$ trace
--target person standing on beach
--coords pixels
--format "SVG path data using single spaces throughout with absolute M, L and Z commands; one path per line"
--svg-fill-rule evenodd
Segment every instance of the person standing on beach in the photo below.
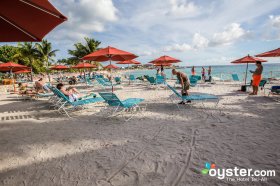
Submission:
M 257 61 L 256 64 L 257 67 L 255 71 L 251 71 L 249 72 L 253 73 L 252 80 L 253 78 L 252 84 L 253 92 L 248 95 L 257 95 L 258 91 L 258 88 L 262 78 L 263 67 L 261 62 L 259 61 Z
M 190 87 L 190 85 L 187 75 L 181 72 L 177 71 L 174 68 L 172 71 L 173 76 L 174 75 L 176 75 L 178 80 L 182 87 L 182 88 L 181 92 L 182 96 L 187 96 L 189 95 L 188 91 Z M 183 101 L 178 104 L 185 104 L 185 102 Z M 190 102 L 189 100 L 188 102 Z
M 196 73 L 195 72 L 195 67 L 193 66 L 191 70 L 192 75 L 193 77 Z
M 212 70 L 211 66 L 209 66 L 208 71 L 208 75 L 210 78 Z
M 205 80 L 205 69 L 206 68 L 202 67 L 202 72 L 201 70 L 202 76 L 202 80 L 206 81 Z

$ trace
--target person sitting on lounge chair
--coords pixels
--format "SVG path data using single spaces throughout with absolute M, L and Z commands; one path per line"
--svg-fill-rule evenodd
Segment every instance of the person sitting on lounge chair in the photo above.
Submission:
M 83 98 L 88 98 L 89 96 L 92 97 L 96 97 L 96 94 L 92 93 L 88 95 L 84 95 L 79 92 L 76 88 L 72 87 L 65 88 L 64 84 L 60 83 L 56 85 L 57 89 L 61 91 L 64 95 L 69 97 L 69 99 L 71 102 L 79 100 Z
M 37 92 L 36 91 L 31 89 L 26 89 L 28 88 L 26 83 L 18 83 L 19 93 L 20 94 L 36 94 Z
M 45 92 L 51 92 L 51 90 L 49 89 L 44 77 L 44 76 L 40 78 L 39 79 L 39 80 L 35 82 L 35 90 L 36 88 L 37 92 L 42 92 L 40 93 Z
M 173 76 L 174 75 L 176 75 L 178 80 L 182 87 L 182 88 L 181 92 L 182 96 L 187 96 L 189 95 L 188 91 L 190 87 L 190 84 L 188 78 L 185 73 L 180 72 L 175 70 L 174 68 L 172 71 Z M 183 101 L 178 104 L 185 104 L 185 102 Z M 190 102 L 189 100 L 188 102 Z

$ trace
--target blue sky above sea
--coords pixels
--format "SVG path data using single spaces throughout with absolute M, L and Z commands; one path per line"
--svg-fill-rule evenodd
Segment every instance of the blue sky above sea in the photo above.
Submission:
M 83 42 L 83 37 L 92 37 L 102 42 L 101 47 L 112 46 L 137 54 L 139 62 L 146 63 L 162 55 L 169 55 L 184 61 L 179 64 L 183 66 L 202 65 L 227 65 L 233 60 L 249 54 L 253 55 L 280 47 L 280 5 L 279 0 L 169 0 L 83 0 L 50 0 L 62 13 L 68 17 L 68 21 L 55 28 L 46 38 L 52 42 L 55 49 L 61 50 L 57 53 L 57 59 L 69 57 L 67 51 L 69 49 L 73 49 L 74 42 Z M 280 59 L 269 58 L 270 62 L 280 62 Z

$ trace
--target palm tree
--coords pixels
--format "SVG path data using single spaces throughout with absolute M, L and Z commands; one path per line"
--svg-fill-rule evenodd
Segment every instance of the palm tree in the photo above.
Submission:
M 42 65 L 36 56 L 36 51 L 35 46 L 31 43 L 23 42 L 25 43 L 19 43 L 18 45 L 18 49 L 17 54 L 14 55 L 13 58 L 16 61 L 21 64 L 28 66 L 30 66 L 32 71 L 35 69 L 35 72 L 40 72 L 42 69 Z M 31 81 L 33 81 L 32 72 L 31 74 Z
M 35 45 L 36 49 L 36 53 L 39 58 L 42 59 L 43 62 L 45 67 L 48 67 L 49 65 L 49 60 L 54 61 L 53 58 L 54 57 L 56 56 L 56 52 L 60 50 L 52 50 L 52 44 L 46 40 L 44 40 L 40 43 L 36 43 Z
M 39 58 L 43 61 L 44 66 L 46 67 L 49 80 L 50 82 L 49 69 L 49 60 L 54 61 L 53 58 L 54 57 L 57 55 L 55 53 L 59 50 L 52 50 L 52 44 L 46 40 L 44 40 L 40 43 L 36 43 L 35 45 L 36 49 L 36 54 L 38 57 Z
M 88 38 L 86 37 L 84 38 L 86 42 L 84 46 L 82 43 L 78 43 L 74 44 L 75 49 L 73 50 L 68 50 L 68 52 L 72 57 L 68 58 L 70 59 L 68 60 L 75 61 L 76 64 L 80 59 L 86 55 L 87 55 L 99 49 L 100 48 L 98 48 L 101 43 L 101 42 L 96 40 L 92 38 Z

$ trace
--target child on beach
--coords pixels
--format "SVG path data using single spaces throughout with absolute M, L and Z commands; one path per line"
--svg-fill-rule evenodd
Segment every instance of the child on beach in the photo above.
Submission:
M 190 87 L 190 82 L 189 84 L 188 77 L 184 73 L 176 71 L 174 68 L 172 71 L 172 74 L 177 76 L 177 78 L 179 81 L 182 87 L 181 94 L 182 92 L 182 96 L 186 96 L 189 95 L 188 91 Z M 185 102 L 183 101 L 178 104 L 185 104 Z M 188 102 L 190 102 L 189 100 Z
M 259 61 L 257 61 L 256 64 L 257 67 L 255 71 L 251 71 L 249 72 L 253 73 L 252 80 L 253 78 L 252 84 L 253 92 L 248 95 L 257 95 L 258 91 L 258 89 L 260 82 L 262 78 L 263 67 L 261 62 Z

